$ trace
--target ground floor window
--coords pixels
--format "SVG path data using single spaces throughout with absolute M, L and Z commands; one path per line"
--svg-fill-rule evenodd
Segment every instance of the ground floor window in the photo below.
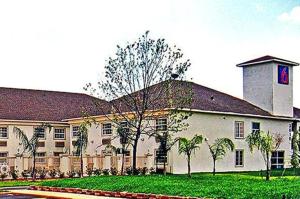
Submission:
M 272 151 L 271 162 L 271 168 L 274 169 L 279 169 L 284 168 L 284 151 L 274 151 L 273 153 Z
M 36 154 L 36 162 L 39 163 L 46 163 L 46 153 L 44 152 L 39 152 L 37 153 Z
M 8 152 L 0 152 L 0 165 L 3 164 L 7 163 Z
M 166 163 L 166 165 L 168 161 L 167 152 L 166 154 L 163 150 L 157 149 L 155 152 L 155 163 L 158 164 L 162 164 Z
M 244 166 L 244 150 L 240 149 L 239 149 L 235 151 L 235 166 L 240 166 L 238 167 Z

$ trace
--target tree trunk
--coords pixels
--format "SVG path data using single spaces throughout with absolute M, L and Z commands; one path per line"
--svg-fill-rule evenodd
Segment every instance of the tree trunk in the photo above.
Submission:
M 213 163 L 213 174 L 215 177 L 216 169 L 216 160 L 214 158 Z
M 80 161 L 81 169 L 80 174 L 81 179 L 83 176 L 83 157 L 82 152 L 81 150 Z
M 123 149 L 122 154 L 122 160 L 121 171 L 121 175 L 123 175 L 124 169 L 124 165 L 125 151 L 123 146 L 123 148 L 122 151 Z
M 132 167 L 133 171 L 133 175 L 135 175 L 136 171 L 137 164 L 136 166 L 137 162 L 137 146 L 138 142 L 139 141 L 135 140 L 133 146 L 133 158 L 132 162 L 133 160 Z
M 267 156 L 267 160 L 266 167 L 267 167 L 266 174 L 266 181 L 269 181 L 270 179 L 270 170 L 269 161 L 270 163 L 269 158 L 269 154 L 267 154 L 266 158 Z
M 165 177 L 166 175 L 166 156 L 164 156 L 163 170 L 163 173 Z
M 188 167 L 188 177 L 191 178 L 192 176 L 191 177 L 191 172 L 190 159 L 190 154 L 187 155 Z
M 35 181 L 36 177 L 36 154 L 34 151 L 33 156 L 33 167 L 32 176 L 32 180 Z

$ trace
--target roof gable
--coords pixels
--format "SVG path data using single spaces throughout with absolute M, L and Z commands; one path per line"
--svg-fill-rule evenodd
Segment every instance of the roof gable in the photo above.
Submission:
M 297 66 L 300 64 L 292 61 L 291 61 L 275 57 L 267 55 L 265 56 L 248 61 L 235 65 L 238 67 L 242 67 L 252 65 L 261 64 L 271 62 L 276 62 L 285 64 L 293 66 Z

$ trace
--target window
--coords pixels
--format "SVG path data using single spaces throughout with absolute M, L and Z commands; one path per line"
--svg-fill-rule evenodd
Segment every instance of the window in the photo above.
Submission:
M 280 169 L 284 168 L 284 151 L 274 151 L 272 152 L 271 161 L 271 168 L 274 169 Z
M 160 119 L 156 119 L 156 131 L 167 131 L 167 119 L 165 118 L 158 118 Z
M 46 153 L 44 152 L 38 152 L 40 153 L 36 153 L 36 162 L 39 163 L 46 163 L 46 157 L 45 159 Z
M 38 127 L 34 129 L 34 133 L 36 133 L 38 138 L 46 139 L 45 138 L 45 128 L 42 128 Z
M 235 138 L 244 138 L 244 122 L 242 121 L 236 121 L 235 124 Z
M 127 134 L 129 131 L 130 131 L 129 126 L 127 121 L 123 121 L 125 122 L 121 122 L 120 125 L 124 130 Z
M 0 164 L 8 163 L 7 162 L 8 152 L 0 152 Z
M 260 123 L 256 122 L 252 122 L 252 133 L 260 131 Z
M 6 147 L 7 145 L 7 141 L 0 141 L 0 147 Z
M 240 150 L 236 150 L 235 153 L 235 166 L 241 167 L 244 166 L 244 150 L 238 149 Z
M 0 127 L 0 138 L 8 138 L 8 128 L 6 127 Z
M 112 133 L 112 127 L 111 123 L 104 123 L 106 124 L 102 124 L 102 134 L 105 135 L 111 135 Z
M 163 164 L 164 162 L 167 163 L 168 161 L 167 153 L 166 153 L 159 149 L 158 148 L 155 152 L 155 160 L 156 164 Z
M 45 142 L 38 142 L 37 145 L 37 147 L 45 147 Z
M 65 129 L 58 128 L 60 129 L 54 129 L 54 138 L 57 139 L 65 139 Z
M 72 129 L 72 133 L 73 137 L 75 137 L 79 136 L 79 126 L 73 126 Z
M 65 147 L 65 142 L 55 142 L 55 147 L 60 147 L 61 148 Z

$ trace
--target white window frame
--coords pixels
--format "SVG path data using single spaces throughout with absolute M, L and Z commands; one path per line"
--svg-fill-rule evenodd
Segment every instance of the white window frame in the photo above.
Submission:
M 36 163 L 43 164 L 47 163 L 46 162 L 46 152 L 37 152 L 36 155 Z
M 260 122 L 252 122 L 251 125 L 252 133 L 259 131 L 260 131 L 261 127 L 261 123 Z M 254 130 L 253 125 L 255 123 L 259 124 L 259 129 L 255 129 Z
M 102 135 L 107 136 L 113 135 L 112 134 L 112 124 L 110 123 L 103 123 L 102 126 Z M 110 127 L 105 126 L 107 125 L 110 125 Z
M 235 154 L 234 158 L 236 159 L 234 159 L 235 163 L 235 167 L 244 167 L 244 150 L 242 149 L 237 149 L 235 150 Z M 242 153 L 242 158 L 240 157 L 240 153 Z
M 72 137 L 78 137 L 79 135 L 79 126 L 72 126 Z M 74 130 L 75 129 L 77 130 Z
M 162 165 L 165 163 L 163 161 L 157 161 L 157 155 L 160 150 L 159 149 L 155 149 L 154 153 L 155 155 L 154 159 L 155 157 L 155 164 L 158 165 Z M 166 156 L 165 164 L 167 165 L 168 163 L 169 158 L 168 157 L 168 151 L 166 155 L 165 158 Z
M 54 131 L 54 139 L 57 140 L 65 140 L 66 138 L 66 129 L 64 128 L 55 128 Z M 62 129 L 63 133 L 61 132 L 56 132 L 56 130 L 61 131 Z M 56 138 L 57 135 L 61 135 L 57 137 Z M 63 135 L 62 137 L 60 136 Z
M 285 151 L 283 150 L 278 150 L 276 151 L 272 151 L 271 160 L 271 167 L 274 166 L 276 166 L 276 169 L 280 169 L 279 168 L 279 166 L 283 166 L 281 167 L 280 168 L 284 168 L 284 166 L 285 156 L 284 158 L 285 154 Z M 280 153 L 283 152 L 283 157 L 281 157 L 279 158 L 278 154 Z M 273 161 L 275 158 L 276 163 L 272 163 L 272 159 Z M 279 160 L 282 159 L 282 163 L 279 163 Z M 274 158 L 273 153 L 276 153 L 276 155 Z
M 6 126 L 0 126 L 0 139 L 8 139 L 8 127 Z M 6 134 L 6 136 L 3 136 L 3 134 Z M 4 130 L 5 129 L 7 130 Z
M 155 130 L 159 132 L 163 132 L 168 130 L 168 119 L 166 118 L 159 118 L 155 120 Z
M 46 139 L 46 129 L 41 127 L 34 127 L 34 133 L 36 133 L 37 129 L 43 129 L 43 132 L 39 132 L 39 133 L 39 135 L 41 135 L 40 133 L 44 133 L 42 134 L 43 136 L 39 137 L 41 136 L 37 136 L 40 138 L 38 139 Z
M 234 125 L 235 133 L 235 138 L 238 139 L 244 139 L 245 137 L 244 138 L 245 134 L 245 126 L 244 121 L 235 121 Z
M 8 163 L 8 159 L 9 155 L 8 154 L 10 154 L 6 151 L 1 151 L 0 154 L 1 154 L 0 157 L 0 165 L 3 164 L 7 164 Z M 2 156 L 2 154 L 7 154 L 5 156 Z

